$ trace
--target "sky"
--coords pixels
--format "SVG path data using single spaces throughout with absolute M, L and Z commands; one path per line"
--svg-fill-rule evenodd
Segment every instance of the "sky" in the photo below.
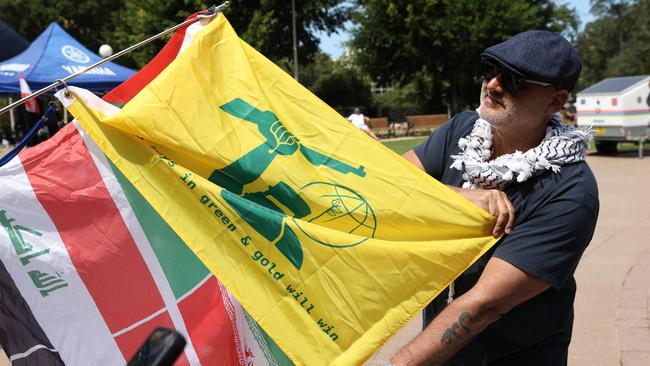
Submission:
M 346 30 L 342 30 L 338 33 L 336 33 L 329 36 L 325 33 L 320 33 L 320 48 L 327 54 L 334 59 L 339 58 L 344 53 L 345 49 L 344 43 L 350 39 L 350 35 Z M 576 9 L 578 16 L 581 21 L 581 27 L 585 27 L 583 26 L 595 18 L 590 13 L 590 9 L 589 0 L 583 0 L 561 1 L 561 0 L 557 3 L 565 3 Z

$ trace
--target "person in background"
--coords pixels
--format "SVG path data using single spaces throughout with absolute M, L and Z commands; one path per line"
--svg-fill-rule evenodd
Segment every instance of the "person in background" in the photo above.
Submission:
M 359 108 L 355 108 L 352 114 L 346 118 L 356 126 L 356 127 L 360 129 L 376 140 L 380 140 L 371 130 L 366 123 L 370 119 L 365 116 L 360 112 Z
M 462 274 L 427 307 L 424 313 L 425 329 L 414 340 L 393 356 L 388 365 L 522 365 L 533 366 L 566 365 L 573 324 L 573 303 L 576 291 L 574 271 L 594 232 L 599 209 L 598 191 L 595 178 L 584 159 L 590 137 L 588 131 L 561 123 L 560 112 L 577 81 L 581 70 L 581 61 L 577 52 L 568 41 L 559 34 L 545 31 L 527 31 L 484 50 L 481 57 L 483 69 L 479 108 L 455 115 L 426 141 L 403 155 L 407 160 L 496 217 L 492 234 L 500 239 L 496 245 Z

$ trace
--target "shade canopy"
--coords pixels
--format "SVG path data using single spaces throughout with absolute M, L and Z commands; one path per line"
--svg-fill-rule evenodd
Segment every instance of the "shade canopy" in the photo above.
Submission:
M 0 94 L 20 93 L 19 80 L 19 73 L 23 73 L 28 84 L 33 91 L 40 89 L 81 70 L 101 60 L 101 57 L 90 51 L 70 35 L 56 23 L 51 23 L 44 32 L 39 35 L 22 53 L 0 63 Z M 108 62 L 85 73 L 69 81 L 68 84 L 99 92 L 105 92 L 115 87 L 133 75 L 136 71 L 111 62 Z

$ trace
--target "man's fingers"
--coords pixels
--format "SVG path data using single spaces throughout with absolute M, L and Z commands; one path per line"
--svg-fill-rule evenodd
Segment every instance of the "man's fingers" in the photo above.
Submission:
M 506 203 L 509 214 L 509 219 L 505 229 L 505 234 L 510 234 L 514 225 L 515 219 L 515 211 L 514 207 L 511 202 L 506 195 L 505 203 Z
M 452 189 L 497 218 L 493 230 L 493 236 L 497 237 L 503 234 L 510 234 L 513 228 L 515 220 L 515 210 L 507 196 L 504 192 L 495 190 L 481 190 L 483 189 L 473 190 L 461 189 L 452 187 Z
M 485 202 L 485 210 L 491 214 L 495 216 L 498 216 L 498 209 L 496 203 L 496 201 L 490 196 L 488 196 Z
M 493 231 L 493 236 L 497 237 L 504 233 L 505 228 L 509 221 L 509 217 L 510 215 L 506 204 L 503 199 L 502 192 L 494 192 L 497 193 L 493 195 L 494 203 L 497 209 L 497 214 L 496 212 L 497 219 Z

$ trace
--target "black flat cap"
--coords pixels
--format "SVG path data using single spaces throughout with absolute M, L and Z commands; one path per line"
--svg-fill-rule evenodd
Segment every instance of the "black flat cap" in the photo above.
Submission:
M 569 42 L 559 33 L 537 30 L 520 33 L 503 42 L 485 49 L 481 56 L 494 61 L 506 69 L 525 78 L 550 83 L 565 90 L 572 91 L 576 84 L 582 68 L 581 60 L 577 52 Z

